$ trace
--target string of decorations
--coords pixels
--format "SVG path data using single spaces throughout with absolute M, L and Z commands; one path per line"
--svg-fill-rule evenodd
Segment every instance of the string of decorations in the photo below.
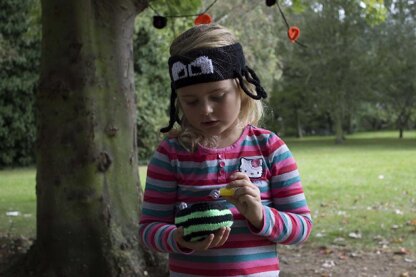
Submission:
M 210 24 L 212 21 L 212 17 L 208 14 L 207 13 L 210 8 L 218 1 L 214 0 L 203 12 L 197 14 L 183 15 L 161 15 L 149 4 L 150 9 L 152 9 L 156 14 L 153 18 L 153 26 L 158 29 L 163 29 L 167 24 L 167 19 L 170 18 L 179 18 L 192 17 L 196 17 L 194 21 L 195 26 L 196 25 L 205 24 Z
M 270 7 L 276 4 L 283 19 L 287 28 L 287 34 L 289 39 L 292 43 L 296 43 L 301 46 L 303 47 L 307 47 L 306 46 L 298 41 L 298 39 L 300 35 L 300 31 L 299 27 L 295 26 L 290 26 L 277 0 L 266 0 L 266 5 Z
M 210 8 L 218 1 L 214 0 L 205 10 L 197 14 L 179 15 L 162 15 L 155 9 L 149 4 L 149 8 L 156 14 L 153 18 L 153 26 L 158 29 L 163 29 L 167 24 L 168 18 L 178 18 L 195 17 L 194 22 L 195 25 L 208 24 L 212 23 L 212 17 L 207 13 Z M 287 34 L 290 41 L 299 45 L 303 47 L 307 47 L 298 41 L 300 34 L 300 29 L 296 26 L 291 26 L 288 22 L 280 5 L 277 0 L 266 0 L 265 2 L 268 7 L 271 7 L 276 4 L 282 17 L 287 28 Z

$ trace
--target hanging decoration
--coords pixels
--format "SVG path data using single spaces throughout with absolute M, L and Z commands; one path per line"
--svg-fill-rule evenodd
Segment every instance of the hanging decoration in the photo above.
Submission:
M 289 40 L 293 43 L 295 43 L 299 37 L 300 33 L 300 29 L 299 28 L 295 26 L 291 26 L 288 30 L 288 34 Z
M 153 16 L 153 26 L 158 29 L 163 29 L 167 24 L 167 18 L 162 16 L 156 15 L 158 16 Z
M 292 43 L 296 43 L 301 46 L 303 47 L 307 47 L 305 45 L 301 44 L 298 40 L 298 39 L 300 35 L 300 31 L 299 27 L 295 26 L 290 26 L 277 0 L 266 0 L 266 5 L 270 7 L 274 5 L 275 4 L 277 4 L 279 11 L 284 21 L 287 28 L 287 34 L 289 39 Z
M 212 23 L 212 18 L 207 12 L 217 1 L 218 0 L 214 0 L 203 12 L 197 14 L 183 15 L 161 15 L 149 4 L 149 8 L 153 10 L 156 14 L 153 18 L 153 26 L 158 29 L 162 29 L 167 26 L 168 18 L 179 18 L 192 17 L 196 17 L 194 20 L 194 24 L 197 25 L 204 24 L 208 24 Z
M 169 18 L 176 18 L 195 17 L 194 22 L 195 25 L 205 24 L 209 24 L 213 22 L 212 18 L 207 12 L 218 0 L 214 0 L 205 10 L 200 13 L 196 14 L 182 15 L 160 15 L 149 3 L 149 7 L 157 14 L 153 18 L 153 26 L 158 29 L 162 29 L 166 27 Z M 290 26 L 279 4 L 278 0 L 265 0 L 266 6 L 271 7 L 276 4 L 287 28 L 287 35 L 290 41 L 299 45 L 303 47 L 307 47 L 299 42 L 300 31 L 299 27 L 295 26 Z
M 206 13 L 202 13 L 204 14 L 200 14 L 196 19 L 195 17 L 194 23 L 195 25 L 208 24 L 212 23 L 212 19 L 210 15 Z
M 266 0 L 266 5 L 270 7 L 274 5 L 275 3 L 276 5 L 276 0 Z

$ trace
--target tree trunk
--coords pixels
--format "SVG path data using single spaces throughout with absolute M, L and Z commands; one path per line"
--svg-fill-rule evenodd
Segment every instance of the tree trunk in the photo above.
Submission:
M 68 1 L 42 0 L 42 13 L 43 35 L 40 85 L 37 97 L 37 172 L 36 183 L 37 205 L 37 237 L 25 260 L 26 271 L 18 274 L 28 276 L 144 276 L 146 253 L 139 251 L 138 238 L 138 224 L 141 193 L 137 162 L 136 129 L 136 105 L 134 95 L 134 82 L 132 41 L 136 14 L 146 7 L 148 1 L 132 0 L 108 0 L 96 1 L 74 0 Z
M 299 138 L 303 138 L 303 129 L 301 119 L 301 110 L 298 108 L 296 108 L 296 117 L 297 133 L 297 137 Z
M 404 129 L 403 128 L 399 128 L 399 139 L 402 139 L 403 137 Z
M 406 109 L 402 109 L 404 110 L 399 114 L 397 121 L 397 125 L 399 130 L 399 138 L 402 139 L 403 137 L 404 130 L 406 125 L 407 125 L 408 121 L 410 118 L 410 112 L 403 111 Z
M 336 144 L 340 144 L 343 143 L 344 139 L 344 136 L 342 124 L 342 117 L 343 119 L 341 108 L 336 108 L 335 113 L 335 119 L 334 117 L 335 125 L 335 142 Z

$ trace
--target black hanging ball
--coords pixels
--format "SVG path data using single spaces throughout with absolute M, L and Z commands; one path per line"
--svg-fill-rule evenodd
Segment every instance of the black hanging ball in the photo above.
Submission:
M 269 7 L 274 5 L 275 3 L 276 5 L 276 0 L 266 0 L 266 5 L 269 6 Z
M 153 26 L 158 29 L 160 29 L 164 28 L 167 24 L 167 18 L 162 16 L 153 16 Z

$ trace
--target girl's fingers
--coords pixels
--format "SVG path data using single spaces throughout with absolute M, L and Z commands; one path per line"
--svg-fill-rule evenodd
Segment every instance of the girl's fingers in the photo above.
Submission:
M 209 248 L 213 241 L 215 237 L 214 234 L 211 234 L 202 241 L 195 242 L 191 242 L 185 241 L 183 239 L 184 245 L 185 247 L 191 249 L 199 251 L 205 250 Z
M 211 248 L 219 246 L 220 243 L 226 231 L 226 229 L 227 228 L 223 227 L 221 228 L 217 231 L 215 233 L 215 237 L 214 239 L 209 246 L 209 248 Z
M 222 246 L 228 239 L 231 229 L 228 227 L 226 227 L 221 239 L 217 245 L 217 247 L 220 246 Z
M 209 236 L 202 241 L 200 243 L 202 244 L 198 245 L 198 249 L 195 250 L 206 250 L 210 247 L 213 242 L 215 238 L 215 235 L 214 234 L 210 234 Z M 197 244 L 199 243 L 198 241 Z
M 209 249 L 209 248 L 218 247 L 224 244 L 227 240 L 230 232 L 230 228 L 227 228 L 223 227 L 214 234 L 211 234 L 206 238 L 202 241 L 194 242 L 189 242 L 184 240 L 183 237 L 183 230 L 178 229 L 177 233 L 175 237 L 179 245 L 185 248 L 191 249 L 194 250 L 201 251 Z
M 234 197 L 238 198 L 238 197 L 246 195 L 249 195 L 255 197 L 259 196 L 259 190 L 257 187 L 251 186 L 243 186 L 245 187 L 240 187 L 236 189 L 234 193 Z
M 249 182 L 250 182 L 250 180 L 248 176 L 244 173 L 240 172 L 237 172 L 233 173 L 230 177 L 230 181 L 241 180 L 245 180 Z

